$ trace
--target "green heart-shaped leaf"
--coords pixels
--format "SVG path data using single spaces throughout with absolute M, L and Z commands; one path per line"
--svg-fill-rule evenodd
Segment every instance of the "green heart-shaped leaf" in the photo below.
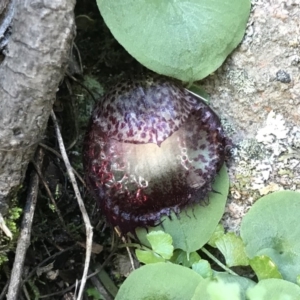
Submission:
M 97 0 L 98 7 L 106 23 L 115 37 L 124 48 L 143 65 L 157 73 L 173 77 L 189 82 L 201 79 L 213 72 L 221 65 L 228 55 L 238 44 L 243 36 L 250 10 L 250 0 L 188 0 L 182 1 L 170 0 L 166 1 L 158 0 Z
M 268 279 L 262 280 L 256 285 L 252 288 L 249 288 L 247 292 L 247 299 L 252 300 L 281 300 L 286 299 L 293 300 L 300 299 L 300 287 L 293 283 L 280 279 L 276 279 Z
M 203 278 L 195 272 L 188 268 L 169 263 L 156 263 L 152 264 L 146 265 L 132 272 L 122 285 L 115 299 L 118 300 L 138 300 L 142 299 L 153 300 L 174 300 L 191 299 L 198 284 Z
M 173 239 L 173 244 L 175 249 L 181 249 L 189 253 L 193 252 L 201 248 L 209 239 L 215 230 L 223 214 L 227 198 L 229 186 L 229 179 L 225 165 L 220 171 L 216 178 L 213 188 L 216 192 L 211 192 L 209 195 L 209 203 L 206 205 L 202 205 L 196 204 L 181 212 L 178 218 L 175 214 L 171 214 L 171 219 L 165 217 L 162 225 L 147 229 L 149 232 L 161 230 L 171 235 Z M 146 229 L 138 228 L 136 231 L 138 237 L 142 243 L 150 247 L 150 246 L 146 237 L 147 233 Z
M 254 286 L 255 284 L 254 282 L 247 278 L 242 277 L 228 274 L 229 273 L 219 273 L 212 279 L 208 278 L 201 281 L 197 287 L 193 296 L 192 300 L 213 300 L 217 299 L 232 300 L 245 300 L 245 293 L 247 289 Z
M 300 273 L 300 228 L 299 224 L 300 216 L 300 193 L 291 191 L 278 191 L 263 197 L 256 202 L 242 220 L 240 233 L 245 244 L 247 256 L 251 259 L 256 256 L 265 255 L 269 257 L 277 266 L 284 279 L 294 282 L 297 282 L 297 277 Z

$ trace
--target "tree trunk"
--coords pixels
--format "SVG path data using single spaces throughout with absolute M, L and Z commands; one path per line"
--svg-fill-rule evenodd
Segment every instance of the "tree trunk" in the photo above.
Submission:
M 22 183 L 28 164 L 34 153 L 37 145 L 41 139 L 47 124 L 59 83 L 63 76 L 67 65 L 74 34 L 74 16 L 73 11 L 76 0 L 10 0 L 13 7 L 12 33 L 4 50 L 5 58 L 0 64 L 0 213 L 4 214 L 9 206 L 9 202 Z M 8 0 L 1 1 L 0 9 L 4 10 L 4 4 L 10 5 Z

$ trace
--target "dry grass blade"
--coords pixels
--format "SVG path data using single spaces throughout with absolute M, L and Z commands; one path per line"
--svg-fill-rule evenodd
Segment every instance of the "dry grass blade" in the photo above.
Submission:
M 83 219 L 85 224 L 86 232 L 86 253 L 84 269 L 81 281 L 79 292 L 76 300 L 81 300 L 87 278 L 88 271 L 91 255 L 92 247 L 93 233 L 91 224 L 86 210 L 83 201 L 76 181 L 75 176 L 65 149 L 64 144 L 57 120 L 52 109 L 51 116 L 53 121 L 58 142 L 62 157 L 64 162 L 75 193 L 78 204 L 82 214 Z
M 126 246 L 126 249 L 129 257 L 132 269 L 133 272 L 136 268 L 135 267 L 133 258 L 129 247 Z M 118 228 L 115 227 L 114 229 L 117 234 L 122 240 L 122 242 L 126 245 L 127 243 L 126 239 L 125 237 L 121 235 L 120 230 L 119 232 Z
M 33 218 L 37 200 L 38 189 L 39 181 L 39 177 L 37 173 L 33 172 L 31 176 L 28 194 L 26 204 L 24 210 L 24 214 L 21 226 L 20 234 L 17 245 L 15 257 L 9 285 L 8 289 L 7 300 L 14 300 L 19 299 L 18 296 L 19 291 L 22 280 L 23 268 L 25 260 L 27 249 L 30 243 L 30 240 Z M 44 154 L 42 149 L 40 147 L 37 152 L 36 160 L 38 166 L 41 166 L 42 164 Z
M 42 183 L 43 184 L 46 191 L 55 209 L 56 213 L 57 213 L 61 223 L 65 230 L 67 232 L 70 234 L 67 227 L 65 223 L 62 215 L 60 210 L 59 209 L 53 196 L 47 183 L 42 174 L 41 170 L 38 165 L 34 162 L 32 162 L 37 172 Z

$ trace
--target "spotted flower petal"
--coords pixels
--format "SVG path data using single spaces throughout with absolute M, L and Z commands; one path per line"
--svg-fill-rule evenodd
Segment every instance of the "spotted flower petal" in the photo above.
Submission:
M 84 165 L 87 182 L 94 196 L 98 200 L 101 210 L 105 215 L 108 222 L 115 226 L 119 226 L 122 233 L 133 232 L 136 227 L 154 226 L 159 223 L 162 216 L 169 216 L 173 210 L 177 214 L 186 206 L 206 199 L 212 183 L 224 160 L 225 152 L 225 137 L 218 117 L 210 107 L 193 95 L 189 93 L 180 85 L 163 77 L 127 80 L 110 89 L 99 102 L 93 112 L 84 143 Z

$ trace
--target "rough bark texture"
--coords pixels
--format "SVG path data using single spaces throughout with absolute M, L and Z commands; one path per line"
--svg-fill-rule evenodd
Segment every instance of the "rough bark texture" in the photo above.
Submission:
M 1 55 L 2 51 L 7 44 L 8 40 L 9 39 L 7 39 L 10 33 L 10 26 L 12 22 L 14 13 L 14 0 L 3 0 L 0 4 L 0 57 L 0 62 L 3 60 Z
M 0 3 L 0 20 L 4 19 L 5 15 L 6 15 L 5 12 L 7 8 L 10 1 L 11 0 L 2 0 Z M 0 27 L 1 29 L 1 24 Z M 2 25 L 2 22 L 1 23 Z
M 11 36 L 5 53 L 6 57 L 0 66 L 0 212 L 5 213 L 9 204 L 9 200 L 18 189 L 24 178 L 28 163 L 33 156 L 38 142 L 42 138 L 55 97 L 59 83 L 63 76 L 68 60 L 70 49 L 74 35 L 74 18 L 73 11 L 76 0 L 15 0 L 15 9 Z
M 6 7 L 9 1 L 10 0 L 2 0 L 4 1 L 0 2 L 0 16 Z

